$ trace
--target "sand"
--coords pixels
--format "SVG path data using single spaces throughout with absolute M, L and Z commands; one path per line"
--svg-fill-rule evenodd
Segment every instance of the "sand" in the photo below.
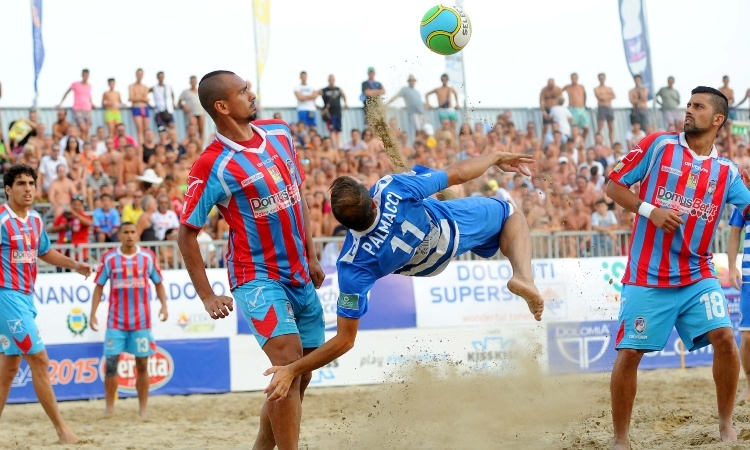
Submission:
M 516 376 L 477 378 L 453 375 L 436 377 L 433 370 L 421 369 L 410 374 L 410 381 L 358 387 L 310 389 L 304 402 L 300 449 L 599 449 L 609 447 L 612 429 L 609 412 L 608 374 L 595 374 L 548 377 L 532 371 Z M 264 397 L 259 393 L 233 393 L 219 395 L 153 396 L 150 405 L 150 419 L 138 419 L 135 399 L 118 400 L 116 415 L 110 419 L 102 419 L 103 400 L 67 402 L 60 404 L 64 415 L 84 443 L 74 446 L 58 445 L 52 428 L 38 404 L 8 405 L 0 422 L 0 448 L 19 449 L 86 449 L 101 448 L 126 449 L 243 449 L 251 447 L 258 427 L 258 416 Z M 674 369 L 641 372 L 632 429 L 633 449 L 750 449 L 750 405 L 738 406 L 735 412 L 735 424 L 741 440 L 733 444 L 721 444 L 718 440 L 713 383 L 709 367 L 684 370 Z

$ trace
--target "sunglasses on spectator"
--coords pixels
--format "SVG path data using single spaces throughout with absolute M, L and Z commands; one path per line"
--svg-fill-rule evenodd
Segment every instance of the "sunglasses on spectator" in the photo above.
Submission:
M 72 200 L 74 200 L 83 201 L 84 199 L 82 195 L 74 195 L 73 197 L 72 195 Z

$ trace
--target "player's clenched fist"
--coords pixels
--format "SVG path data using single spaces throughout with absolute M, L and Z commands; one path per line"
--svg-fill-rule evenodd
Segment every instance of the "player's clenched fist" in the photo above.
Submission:
M 230 312 L 233 311 L 233 299 L 228 296 L 218 296 L 213 294 L 203 299 L 204 306 L 209 315 L 214 319 L 218 319 L 228 317 Z
M 684 223 L 684 222 L 678 213 L 671 209 L 661 208 L 655 208 L 652 212 L 649 218 L 657 227 L 668 233 L 672 232 Z

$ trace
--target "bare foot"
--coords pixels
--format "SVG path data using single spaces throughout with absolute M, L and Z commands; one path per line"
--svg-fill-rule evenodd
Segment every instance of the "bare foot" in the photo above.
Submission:
M 738 396 L 736 400 L 737 405 L 738 404 L 743 404 L 749 402 L 750 402 L 750 389 L 746 386 L 743 390 Z
M 732 442 L 737 441 L 737 435 L 734 429 L 731 423 L 723 427 L 720 423 L 720 437 L 722 442 Z
M 105 418 L 109 418 L 113 416 L 114 414 L 114 408 L 105 408 L 105 411 L 103 417 Z
M 544 300 L 533 282 L 525 282 L 514 276 L 507 282 L 507 287 L 512 293 L 521 297 L 526 301 L 530 310 L 537 321 L 541 321 L 543 309 L 544 309 Z
M 78 437 L 70 430 L 65 426 L 58 431 L 58 436 L 60 444 L 74 444 L 78 442 Z
M 630 446 L 629 442 L 616 442 L 613 447 L 613 450 L 630 450 Z
M 139 414 L 138 412 L 139 417 L 143 418 L 147 418 L 147 413 L 145 409 L 141 410 L 139 410 Z

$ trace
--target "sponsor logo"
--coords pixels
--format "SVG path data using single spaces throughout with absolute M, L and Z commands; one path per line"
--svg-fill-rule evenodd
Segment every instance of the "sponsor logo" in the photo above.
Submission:
M 716 188 L 717 182 L 715 179 L 711 179 L 708 184 L 707 191 L 708 194 L 711 195 L 715 192 Z
M 147 368 L 149 379 L 149 391 L 154 391 L 166 385 L 171 379 L 174 374 L 175 368 L 173 358 L 167 351 L 160 347 L 155 346 L 155 353 L 148 357 Z M 136 361 L 134 355 L 127 353 L 121 353 L 117 368 L 118 376 L 118 388 L 119 392 L 136 393 Z M 103 381 L 105 377 L 105 370 L 106 366 L 103 356 L 99 363 L 99 376 Z
M 0 346 L 4 352 L 6 350 L 10 347 L 11 343 L 8 337 L 4 335 L 0 335 Z
M 85 331 L 88 327 L 88 319 L 87 314 L 83 313 L 82 309 L 78 307 L 74 307 L 68 315 L 66 321 L 68 329 L 72 332 L 74 336 L 81 336 Z
M 251 198 L 250 201 L 254 216 L 256 218 L 265 216 L 290 207 L 298 203 L 301 199 L 299 189 L 297 185 L 287 185 L 285 189 L 264 198 Z
M 470 342 L 474 351 L 467 352 L 466 357 L 467 362 L 473 364 L 475 369 L 479 370 L 496 369 L 505 367 L 509 363 L 511 356 L 511 352 L 515 345 L 515 340 L 505 338 L 501 336 L 488 336 L 481 340 L 477 340 Z
M 295 167 L 294 164 L 291 159 L 286 159 L 285 163 L 286 163 L 287 168 L 290 175 L 294 175 L 295 171 Z
M 59 360 L 49 359 L 49 377 L 52 385 L 85 384 L 95 383 L 101 371 L 103 377 L 104 366 L 103 359 L 91 357 L 89 358 L 80 358 L 76 360 L 66 359 Z M 25 364 L 20 367 L 13 380 L 12 387 L 24 387 L 32 381 L 32 373 L 30 367 Z
M 605 323 L 600 324 L 560 325 L 555 327 L 552 337 L 555 340 L 557 349 L 564 359 L 575 364 L 581 369 L 586 370 L 594 363 L 604 356 L 610 343 L 611 335 L 609 328 Z
M 662 164 L 661 170 L 668 173 L 679 176 L 682 176 L 683 172 L 680 170 L 669 166 L 663 165 Z
M 37 257 L 37 250 L 11 250 L 11 262 L 17 264 L 31 264 L 35 262 Z M 31 245 L 27 241 L 26 246 Z
M 637 317 L 634 323 L 634 328 L 636 332 L 640 334 L 644 332 L 646 329 L 646 323 L 645 318 L 641 317 L 643 316 L 638 316 L 640 317 Z
M 614 172 L 618 172 L 624 167 L 624 163 L 625 162 L 621 161 L 617 163 L 613 169 Z
M 138 289 L 147 287 L 147 280 L 143 278 L 132 278 L 133 274 L 126 271 L 127 279 L 110 279 L 112 289 L 130 289 L 128 288 Z
M 264 176 L 263 173 L 257 173 L 253 175 L 243 180 L 242 179 L 241 185 L 243 188 L 260 179 Z
M 21 235 L 12 235 L 10 238 L 11 241 L 22 240 L 25 238 Z
M 338 306 L 344 309 L 359 310 L 359 294 L 348 294 L 340 293 L 338 301 Z
M 177 319 L 176 324 L 186 333 L 208 333 L 212 332 L 215 326 L 215 322 L 210 317 L 205 314 L 186 314 L 185 312 L 181 312 Z
M 687 161 L 683 164 L 685 165 L 683 166 L 690 167 L 691 172 L 696 172 L 700 173 L 701 172 L 708 173 L 708 169 L 707 169 L 701 166 L 703 165 L 697 164 L 692 164 L 691 162 Z
M 16 334 L 25 334 L 25 330 L 23 324 L 22 319 L 10 319 L 12 320 L 7 320 L 7 324 L 9 329 L 11 333 Z
M 701 198 L 689 198 L 669 190 L 663 187 L 659 187 L 657 191 L 657 197 L 655 202 L 657 206 L 665 206 L 679 213 L 688 215 L 704 220 L 709 220 L 713 221 L 717 214 L 718 208 L 715 204 L 703 202 Z
M 188 184 L 184 196 L 187 197 L 193 197 L 197 188 L 203 183 L 203 180 L 197 177 L 189 176 L 188 180 Z
M 249 292 L 245 295 L 245 300 L 250 312 L 266 304 L 265 299 L 263 292 L 264 287 L 259 287 Z
M 260 168 L 266 166 L 270 165 L 268 164 L 273 164 L 274 160 L 279 158 L 279 156 L 277 155 L 273 155 L 273 156 L 261 162 L 256 163 L 256 167 Z
M 272 177 L 275 183 L 277 183 L 283 180 L 283 178 L 277 166 L 273 166 L 268 168 L 268 172 Z
M 689 188 L 693 188 L 694 189 L 697 185 L 697 177 L 694 173 L 690 173 L 688 177 L 687 183 L 687 187 Z
M 636 159 L 637 156 L 644 153 L 643 148 L 642 150 L 639 146 L 635 146 L 631 151 L 627 153 L 623 159 L 624 162 L 630 162 Z

